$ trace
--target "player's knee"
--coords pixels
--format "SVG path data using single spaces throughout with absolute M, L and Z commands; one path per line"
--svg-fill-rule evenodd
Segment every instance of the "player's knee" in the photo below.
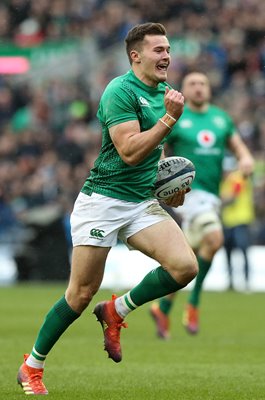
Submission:
M 175 264 L 171 266 L 171 274 L 174 279 L 179 283 L 185 286 L 195 278 L 197 274 L 199 269 L 198 267 L 198 263 L 196 257 L 192 252 L 191 255 L 184 258 L 175 260 Z
M 212 258 L 223 245 L 224 243 L 224 237 L 221 231 L 216 231 L 218 232 L 213 232 L 205 237 L 203 242 L 202 243 L 201 248 L 204 247 L 205 249 L 205 251 L 203 251 L 207 254 L 207 258 L 209 259 Z
M 92 287 L 88 286 L 84 286 L 76 288 L 70 287 L 69 287 L 66 292 L 66 298 L 69 305 L 76 311 L 80 313 L 82 313 L 87 307 L 91 301 L 93 297 L 96 292 Z
M 91 301 L 94 295 L 94 294 L 90 287 L 85 287 L 81 289 L 79 296 L 79 300 L 80 304 L 81 304 L 85 307 L 89 306 L 88 305 Z
M 192 259 L 185 265 L 184 266 L 182 274 L 182 283 L 186 285 L 194 279 L 198 273 L 199 269 L 198 264 L 196 257 L 195 257 Z
M 214 240 L 212 240 L 209 244 L 209 252 L 211 253 L 212 257 L 216 254 L 218 250 L 222 247 L 224 242 L 223 237 L 220 236 L 218 237 Z

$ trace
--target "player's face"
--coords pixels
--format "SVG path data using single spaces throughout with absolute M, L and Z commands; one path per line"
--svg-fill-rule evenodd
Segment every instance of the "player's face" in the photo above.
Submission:
M 184 79 L 182 87 L 182 92 L 186 101 L 187 101 L 195 106 L 199 107 L 209 102 L 210 98 L 210 87 L 208 79 L 204 74 L 198 73 L 194 73 L 187 75 Z
M 166 81 L 167 77 L 167 72 L 170 62 L 170 46 L 168 40 L 166 36 L 158 35 L 146 35 L 143 43 L 140 50 L 134 54 L 136 55 L 134 61 L 138 78 L 142 80 L 146 84 L 149 86 L 156 87 L 159 82 Z

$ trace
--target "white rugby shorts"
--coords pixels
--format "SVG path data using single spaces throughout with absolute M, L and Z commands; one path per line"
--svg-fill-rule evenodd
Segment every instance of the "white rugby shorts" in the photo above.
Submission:
M 182 229 L 191 247 L 195 249 L 198 248 L 203 237 L 207 234 L 216 230 L 222 230 L 222 224 L 220 218 L 220 210 L 221 202 L 218 197 L 208 192 L 199 190 L 193 190 L 185 196 L 184 206 L 179 208 L 182 219 Z
M 197 215 L 194 219 L 186 221 L 184 220 L 182 224 L 182 229 L 189 243 L 193 249 L 197 249 L 200 245 L 201 241 L 206 234 L 213 232 L 217 230 L 222 230 L 222 225 L 219 217 L 215 210 L 210 211 L 204 211 L 201 215 Z
M 117 244 L 118 239 L 124 242 L 130 250 L 133 248 L 126 243 L 128 238 L 145 228 L 157 223 L 172 218 L 160 205 L 156 199 L 146 201 L 139 203 L 125 201 L 109 197 L 94 193 L 90 196 L 80 192 L 75 202 L 71 218 L 71 231 L 73 246 L 84 245 L 90 245 L 104 247 L 111 247 Z

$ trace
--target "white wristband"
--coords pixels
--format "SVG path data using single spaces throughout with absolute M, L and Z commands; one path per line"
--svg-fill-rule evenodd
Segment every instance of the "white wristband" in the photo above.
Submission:
M 175 122 L 177 121 L 175 118 L 170 115 L 171 114 L 166 113 L 167 116 Z
M 161 122 L 171 130 L 171 127 L 164 121 L 160 118 L 159 121 Z

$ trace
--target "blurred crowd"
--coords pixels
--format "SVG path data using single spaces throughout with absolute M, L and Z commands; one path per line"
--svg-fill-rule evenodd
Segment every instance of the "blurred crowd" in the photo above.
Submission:
M 160 22 L 166 26 L 172 47 L 172 63 L 168 81 L 177 89 L 184 74 L 189 70 L 198 68 L 208 73 L 213 89 L 213 102 L 227 110 L 233 118 L 243 138 L 255 155 L 256 167 L 253 179 L 256 220 L 253 230 L 253 243 L 265 244 L 265 26 L 265 2 L 258 0 L 165 0 L 161 1 L 141 0 L 2 0 L 0 6 L 0 53 L 2 44 L 11 44 L 21 48 L 41 46 L 45 42 L 61 42 L 73 37 L 83 43 L 92 41 L 94 50 L 84 57 L 82 68 L 66 78 L 63 71 L 67 66 L 61 65 L 61 76 L 38 79 L 37 83 L 26 76 L 19 80 L 9 75 L 0 75 L 0 238 L 6 238 L 9 232 L 13 238 L 13 232 L 27 220 L 28 213 L 35 208 L 50 205 L 59 205 L 69 234 L 69 215 L 74 201 L 97 155 L 101 142 L 101 133 L 96 117 L 97 104 L 104 87 L 110 79 L 129 68 L 123 43 L 127 31 L 136 24 L 149 21 Z

